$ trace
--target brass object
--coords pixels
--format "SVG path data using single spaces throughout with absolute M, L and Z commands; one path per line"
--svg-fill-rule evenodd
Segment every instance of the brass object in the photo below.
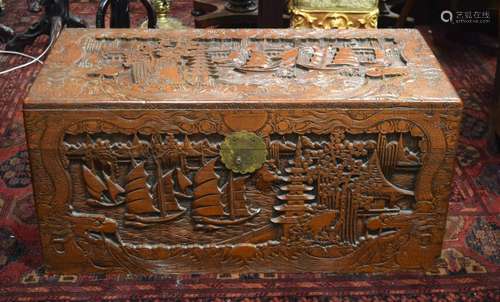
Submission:
M 153 0 L 153 5 L 155 9 L 157 17 L 157 23 L 156 27 L 159 29 L 167 29 L 171 30 L 176 29 L 181 29 L 185 28 L 181 21 L 173 17 L 169 16 L 171 7 L 172 0 Z M 146 21 L 140 26 L 143 28 L 147 28 L 148 24 L 148 21 Z
M 376 28 L 379 11 L 377 9 L 373 11 L 365 13 L 351 12 L 337 13 L 333 12 L 311 11 L 295 8 L 291 8 L 292 18 L 292 27 L 297 28 L 333 29 L 364 28 Z
M 260 168 L 266 160 L 267 154 L 266 144 L 262 138 L 253 133 L 245 131 L 233 133 L 226 137 L 222 144 L 220 153 L 222 162 L 224 163 L 226 167 L 236 173 L 245 174 L 253 172 Z
M 377 0 L 369 0 L 353 1 L 348 5 L 342 4 L 346 1 L 336 0 L 325 1 L 303 0 L 293 0 L 289 2 L 289 8 L 291 15 L 291 27 L 296 28 L 340 29 L 355 28 L 376 28 L 379 13 Z

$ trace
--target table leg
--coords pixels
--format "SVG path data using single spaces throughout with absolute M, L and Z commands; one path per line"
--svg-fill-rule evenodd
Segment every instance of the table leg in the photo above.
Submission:
M 130 28 L 130 21 L 129 4 L 129 0 L 113 0 L 115 1 L 111 1 L 111 14 L 110 27 L 113 28 Z
M 403 28 L 406 23 L 408 17 L 411 11 L 415 5 L 416 4 L 416 0 L 407 0 L 404 6 L 403 7 L 399 17 L 397 20 L 396 24 L 396 28 Z
M 39 21 L 31 26 L 25 33 L 15 36 L 7 42 L 6 49 L 19 51 L 29 44 L 33 43 L 36 38 L 41 35 L 48 35 L 52 37 L 58 36 L 55 33 L 60 31 L 64 26 L 73 27 L 86 27 L 86 23 L 82 20 L 70 14 L 69 9 L 69 0 L 45 0 L 43 3 L 45 12 Z

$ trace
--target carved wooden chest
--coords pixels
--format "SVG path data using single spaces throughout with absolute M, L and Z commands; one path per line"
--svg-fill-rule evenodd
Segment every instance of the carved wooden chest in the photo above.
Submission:
M 265 30 L 150 31 L 66 29 L 56 44 L 25 102 L 25 119 L 36 202 L 46 265 L 54 272 L 75 273 L 101 271 L 144 273 L 217 272 L 277 272 L 326 271 L 341 273 L 428 269 L 439 255 L 443 238 L 462 104 L 421 35 L 415 30 L 309 31 Z

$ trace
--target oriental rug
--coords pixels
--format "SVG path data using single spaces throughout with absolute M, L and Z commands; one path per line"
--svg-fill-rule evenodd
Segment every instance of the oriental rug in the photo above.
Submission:
M 22 101 L 41 66 L 37 64 L 0 77 L 0 301 L 282 301 L 500 301 L 500 251 L 499 240 L 500 188 L 500 157 L 488 153 L 486 146 L 489 106 L 494 99 L 493 92 L 495 57 L 493 53 L 477 46 L 463 46 L 435 31 L 426 28 L 422 31 L 463 100 L 465 107 L 453 191 L 451 196 L 446 236 L 441 257 L 430 272 L 418 274 L 357 275 L 340 276 L 331 274 L 246 274 L 141 276 L 97 274 L 79 276 L 47 274 L 43 267 L 26 150 L 22 114 Z M 6 0 L 6 15 L 0 17 L 0 22 L 21 32 L 37 19 L 37 15 L 27 12 L 25 1 Z M 72 1 L 71 10 L 92 25 L 95 20 L 96 1 Z M 192 2 L 188 0 L 174 0 L 173 13 L 187 25 L 192 25 L 190 11 Z M 131 3 L 132 25 L 136 26 L 144 20 L 145 13 L 139 2 Z M 0 70 L 26 62 L 24 58 L 0 55 Z M 47 38 L 41 38 L 24 51 L 32 55 L 40 54 L 47 42 Z

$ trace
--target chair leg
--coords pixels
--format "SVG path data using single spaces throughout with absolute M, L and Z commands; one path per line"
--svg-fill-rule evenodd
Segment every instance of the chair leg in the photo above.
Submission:
M 143 5 L 146 9 L 148 17 L 148 28 L 156 28 L 157 22 L 157 18 L 156 14 L 155 9 L 151 3 L 150 0 L 141 0 L 141 1 Z
M 69 0 L 45 0 L 41 2 L 44 6 L 44 14 L 41 18 L 40 21 L 32 25 L 24 34 L 16 35 L 6 43 L 6 49 L 11 50 L 22 50 L 26 46 L 33 43 L 38 36 L 43 35 L 48 35 L 52 38 L 56 38 L 64 26 L 73 27 L 86 27 L 86 23 L 82 20 L 69 14 Z
M 48 18 L 43 18 L 41 21 L 34 24 L 23 34 L 17 35 L 12 39 L 7 42 L 6 47 L 7 50 L 12 50 L 19 51 L 23 49 L 28 45 L 32 44 L 38 36 L 43 35 L 50 35 L 50 24 Z
M 72 28 L 85 28 L 87 27 L 87 23 L 82 19 L 72 14 L 68 14 L 67 20 L 66 21 L 67 27 Z
M 416 0 L 407 0 L 404 6 L 403 7 L 399 17 L 397 20 L 396 24 L 396 28 L 400 28 L 405 26 L 404 25 L 406 24 L 406 21 L 411 11 L 415 5 L 416 4 Z
M 99 28 L 104 28 L 105 26 L 105 15 L 108 7 L 110 3 L 110 0 L 100 0 L 98 6 L 96 14 L 96 27 Z
M 130 23 L 129 4 L 129 0 L 113 0 L 111 3 L 111 22 L 110 27 L 113 28 L 130 28 Z

